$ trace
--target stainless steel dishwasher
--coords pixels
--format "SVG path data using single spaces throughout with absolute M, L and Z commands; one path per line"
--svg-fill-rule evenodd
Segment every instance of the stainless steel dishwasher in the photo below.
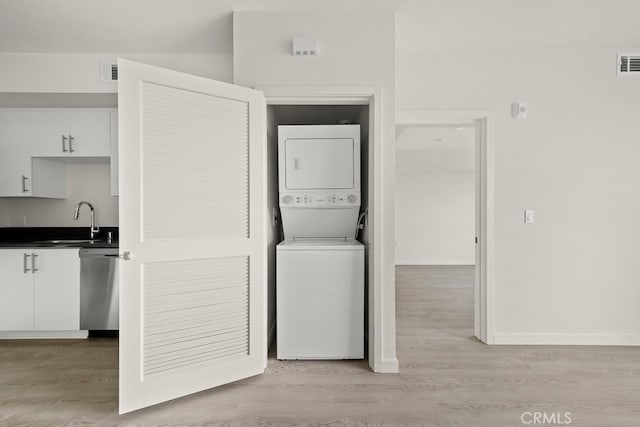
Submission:
M 79 250 L 80 262 L 80 330 L 119 330 L 119 295 L 118 272 L 118 248 L 83 248 Z

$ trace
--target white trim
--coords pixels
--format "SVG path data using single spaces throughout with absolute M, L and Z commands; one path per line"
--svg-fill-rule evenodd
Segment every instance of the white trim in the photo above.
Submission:
M 396 125 L 414 125 L 437 126 L 448 126 L 452 125 L 467 126 L 474 126 L 476 122 L 491 115 L 490 112 L 483 110 L 396 110 Z
M 472 259 L 470 260 L 396 260 L 395 263 L 396 266 L 409 266 L 413 265 L 418 266 L 474 266 L 476 262 Z
M 493 343 L 499 345 L 590 345 L 633 346 L 640 346 L 640 334 L 576 334 L 554 333 L 495 333 L 493 336 Z
M 386 197 L 383 193 L 384 168 L 387 162 L 394 160 L 383 157 L 383 125 L 382 88 L 375 86 L 346 86 L 342 87 L 304 86 L 265 86 L 256 88 L 263 92 L 268 105 L 369 105 L 369 135 L 369 169 L 374 174 L 369 178 L 373 185 L 368 189 L 374 193 L 374 197 L 369 197 L 369 221 L 372 240 L 370 245 L 369 260 L 373 267 L 373 283 L 369 283 L 369 297 L 368 301 L 369 323 L 368 338 L 369 342 L 368 353 L 369 366 L 375 372 L 398 372 L 398 363 L 395 350 L 395 336 L 385 336 L 384 330 L 391 330 L 395 335 L 395 292 L 387 302 L 382 300 L 383 288 L 392 284 L 383 284 L 383 278 L 385 274 L 383 208 Z M 388 341 L 393 344 L 385 348 Z M 386 350 L 393 354 L 385 354 Z
M 399 363 L 396 357 L 390 359 L 383 359 L 379 361 L 376 367 L 376 371 L 374 372 L 381 373 L 399 373 Z
M 78 331 L 0 331 L 0 339 L 86 339 L 88 336 L 88 330 L 82 330 Z
M 472 169 L 437 169 L 415 168 L 396 168 L 396 173 L 410 173 L 431 174 L 435 174 L 460 175 L 464 175 L 473 174 L 475 171 Z
M 494 342 L 494 248 L 494 159 L 493 148 L 494 144 L 493 115 L 490 111 L 476 110 L 398 110 L 395 115 L 396 125 L 415 126 L 474 126 L 476 130 L 476 163 L 477 173 L 476 180 L 480 190 L 476 202 L 476 216 L 477 232 L 479 241 L 477 249 L 478 262 L 474 262 L 476 268 L 474 333 L 476 337 L 485 343 L 490 344 Z

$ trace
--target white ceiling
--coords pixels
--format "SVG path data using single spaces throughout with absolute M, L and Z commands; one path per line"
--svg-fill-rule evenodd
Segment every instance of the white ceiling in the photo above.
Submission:
M 237 10 L 279 10 L 356 11 L 396 3 L 386 0 L 281 0 L 0 0 L 0 52 L 79 53 L 232 53 L 232 11 Z
M 135 53 L 232 53 L 232 10 L 306 10 L 351 12 L 378 9 L 397 11 L 397 45 L 399 51 L 421 51 L 562 46 L 606 47 L 637 46 L 640 34 L 637 18 L 640 14 L 640 0 L 484 0 L 191 0 L 0 0 L 0 52 Z

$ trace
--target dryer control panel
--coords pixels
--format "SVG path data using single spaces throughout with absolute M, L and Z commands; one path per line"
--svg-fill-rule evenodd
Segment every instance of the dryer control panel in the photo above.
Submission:
M 361 201 L 359 192 L 291 192 L 280 194 L 280 206 L 301 207 L 350 207 L 359 206 Z

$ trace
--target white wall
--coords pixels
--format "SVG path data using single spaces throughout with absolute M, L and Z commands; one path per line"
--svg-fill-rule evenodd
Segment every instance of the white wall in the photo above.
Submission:
M 640 268 L 636 258 L 640 251 L 640 171 L 637 161 L 640 156 L 637 125 L 640 114 L 640 77 L 616 77 L 616 47 L 563 46 L 567 41 L 560 39 L 557 47 L 492 48 L 465 50 L 463 46 L 449 51 L 398 52 L 397 83 L 397 105 L 399 109 L 488 110 L 494 112 L 495 136 L 495 284 L 495 341 L 502 343 L 640 343 Z M 527 120 L 510 119 L 510 103 L 523 100 L 530 106 Z M 572 33 L 591 31 L 577 20 L 566 23 Z M 619 28 L 615 20 L 599 23 L 599 35 L 611 30 Z M 523 224 L 523 209 L 536 210 L 536 223 Z M 619 14 L 640 13 L 640 6 L 627 5 Z
M 26 225 L 32 227 L 88 227 L 90 223 L 88 207 L 82 207 L 79 220 L 73 220 L 73 215 L 78 202 L 84 200 L 89 201 L 94 206 L 96 213 L 96 222 L 101 226 L 118 226 L 118 198 L 110 196 L 110 165 L 105 162 L 101 163 L 79 163 L 67 165 L 67 198 L 62 200 L 52 199 L 26 198 L 14 198 L 5 200 L 3 204 L 8 205 L 8 222 L 4 225 L 15 227 Z M 0 221 L 2 216 L 1 211 L 2 202 L 0 202 Z
M 475 235 L 475 176 L 473 172 L 455 171 L 448 172 L 421 170 L 408 170 L 398 169 L 396 176 L 396 264 L 405 265 L 473 265 L 475 261 L 474 239 Z
M 100 82 L 100 63 L 112 63 L 119 57 L 198 75 L 227 82 L 232 81 L 232 54 L 156 54 L 78 53 L 74 54 L 64 53 L 0 53 L 0 92 L 52 92 L 67 93 L 90 92 L 99 93 L 103 92 L 112 93 L 117 92 L 117 84 Z
M 396 127 L 397 136 L 396 145 L 396 264 L 405 265 L 475 265 L 475 146 L 476 132 L 474 126 L 410 126 L 400 125 Z

